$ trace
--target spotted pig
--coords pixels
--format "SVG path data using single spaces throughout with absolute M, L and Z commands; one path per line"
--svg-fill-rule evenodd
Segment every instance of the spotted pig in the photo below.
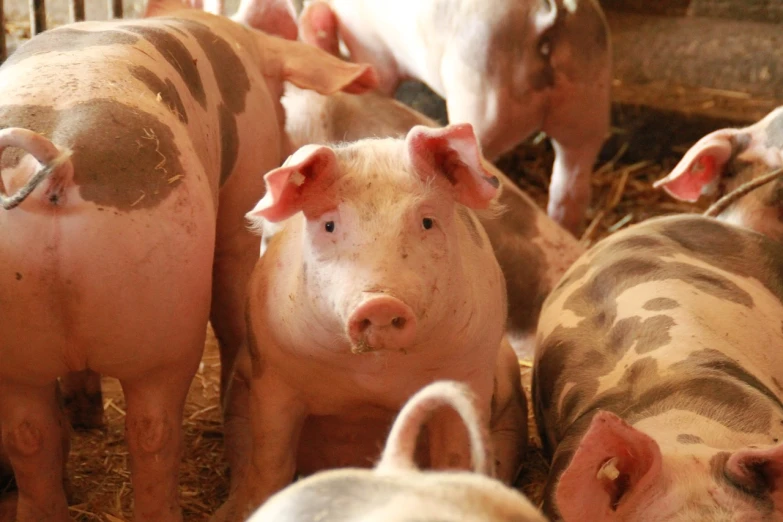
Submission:
M 744 128 L 726 128 L 712 132 L 698 141 L 667 176 L 655 183 L 677 199 L 694 202 L 703 194 L 718 197 L 728 194 L 744 184 L 783 167 L 783 107 L 779 107 L 754 124 Z M 770 182 L 752 191 L 720 211 L 720 217 L 729 222 L 748 227 L 778 240 L 783 240 L 783 176 L 779 176 Z
M 244 288 L 258 253 L 259 239 L 247 230 L 244 215 L 264 193 L 262 173 L 279 165 L 287 146 L 282 132 L 283 110 L 279 102 L 284 80 L 327 93 L 343 87 L 360 90 L 374 85 L 371 69 L 347 64 L 309 46 L 269 36 L 231 21 L 163 0 L 149 2 L 148 19 L 74 24 L 44 32 L 20 47 L 0 68 L 0 138 L 2 206 L 0 213 L 0 312 L 3 321 L 0 349 L 0 423 L 2 440 L 19 487 L 18 521 L 68 521 L 62 469 L 67 453 L 67 422 L 57 403 L 56 378 L 86 371 L 119 378 L 127 403 L 126 434 L 134 493 L 134 521 L 181 521 L 177 497 L 177 474 L 182 448 L 181 416 L 185 398 L 203 350 L 207 320 L 211 319 L 227 362 L 244 339 Z
M 369 519 L 390 522 L 411 522 L 415 520 L 437 520 L 443 522 L 544 522 L 544 518 L 522 494 L 488 477 L 489 466 L 487 455 L 491 456 L 491 447 L 472 400 L 472 394 L 467 387 L 452 381 L 439 381 L 425 387 L 410 398 L 394 421 L 379 462 L 373 470 L 359 469 L 345 469 L 322 472 L 297 482 L 275 495 L 249 518 L 249 522 L 358 522 Z M 414 459 L 417 440 L 429 417 L 445 406 L 457 412 L 469 435 L 472 472 L 420 471 Z
M 551 136 L 556 154 L 550 187 L 549 216 L 575 234 L 581 227 L 591 197 L 590 178 L 595 161 L 609 129 L 612 56 L 608 28 L 597 0 L 404 0 L 387 3 L 373 0 L 331 0 L 312 2 L 299 18 L 302 39 L 335 53 L 343 42 L 353 60 L 371 62 L 379 71 L 382 93 L 393 94 L 402 79 L 419 79 L 446 100 L 449 123 L 469 122 L 476 128 L 485 156 L 493 161 L 539 130 Z
M 540 319 L 533 382 L 535 410 L 545 448 L 554 457 L 545 493 L 545 512 L 554 518 L 569 521 L 775 521 L 783 519 L 783 263 L 783 244 L 729 223 L 697 215 L 681 215 L 650 220 L 602 240 L 573 265 L 545 302 Z

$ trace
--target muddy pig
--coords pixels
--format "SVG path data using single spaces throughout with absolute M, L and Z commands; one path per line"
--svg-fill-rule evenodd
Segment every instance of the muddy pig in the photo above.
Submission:
M 702 138 L 689 150 L 668 176 L 655 183 L 656 187 L 662 187 L 677 199 L 696 202 L 702 194 L 721 197 L 729 194 L 743 185 L 783 166 L 783 107 L 779 107 L 751 126 L 744 128 L 728 128 L 715 131 Z M 729 222 L 748 227 L 778 240 L 783 240 L 783 176 L 778 176 L 728 205 L 721 205 L 719 212 L 721 218 Z
M 23 45 L 0 68 L 0 194 L 0 315 L 3 329 L 0 347 L 0 421 L 3 442 L 19 488 L 18 520 L 68 521 L 62 466 L 67 454 L 61 440 L 68 424 L 57 402 L 56 378 L 86 369 L 120 379 L 127 404 L 126 431 L 134 493 L 134 520 L 169 521 L 182 519 L 177 500 L 177 475 L 182 445 L 181 418 L 186 394 L 201 357 L 212 300 L 212 322 L 228 357 L 244 339 L 244 290 L 259 249 L 259 239 L 246 228 L 244 216 L 264 194 L 261 173 L 279 166 L 284 158 L 283 109 L 279 102 L 285 80 L 326 93 L 345 87 L 358 90 L 374 86 L 371 68 L 348 64 L 312 47 L 266 35 L 224 18 L 181 8 L 178 2 L 151 1 L 147 19 L 73 24 L 42 33 Z
M 683 521 L 706 520 L 757 522 L 783 520 L 783 301 L 783 244 L 753 231 L 720 220 L 696 215 L 681 215 L 655 219 L 633 226 L 598 243 L 573 265 L 547 299 L 542 310 L 533 379 L 534 405 L 543 441 L 554 458 L 545 493 L 545 514 L 568 521 Z
M 367 466 L 375 459 L 395 414 L 416 391 L 438 379 L 464 381 L 475 394 L 482 422 L 490 426 L 497 458 L 492 471 L 508 483 L 517 471 L 526 438 L 526 415 L 516 356 L 508 343 L 501 344 L 507 312 L 504 280 L 488 239 L 472 210 L 492 212 L 500 182 L 483 168 L 476 138 L 469 123 L 438 129 L 416 126 L 402 139 L 371 139 L 335 146 L 309 145 L 297 150 L 282 167 L 266 174 L 267 193 L 248 217 L 254 221 L 283 222 L 257 263 L 249 287 L 250 358 L 238 364 L 232 391 L 236 409 L 227 411 L 226 436 L 236 437 L 251 457 L 242 470 L 232 470 L 232 495 L 215 520 L 241 520 L 271 495 L 289 484 L 297 471 L 305 475 L 334 467 Z M 468 467 L 458 418 L 447 414 L 429 427 L 427 464 L 435 469 Z
M 394 422 L 379 462 L 373 470 L 349 469 L 322 472 L 294 484 L 275 495 L 250 518 L 248 522 L 304 522 L 316 519 L 326 522 L 350 522 L 370 519 L 388 522 L 412 522 L 416 520 L 436 520 L 446 522 L 544 522 L 544 518 L 522 494 L 486 476 L 489 465 L 487 454 L 491 454 L 491 447 L 467 387 L 453 381 L 439 381 L 427 386 L 412 396 L 402 409 Z M 422 472 L 417 468 L 414 452 L 418 437 L 431 415 L 443 407 L 448 407 L 457 412 L 469 435 L 472 472 Z
M 574 237 L 547 216 L 527 194 L 489 162 L 484 160 L 483 167 L 500 180 L 503 188 L 499 197 L 502 209 L 499 215 L 478 214 L 478 218 L 487 233 L 505 278 L 509 310 L 507 332 L 511 344 L 520 357 L 531 357 L 535 342 L 535 329 L 541 305 L 546 296 L 572 262 L 583 253 L 584 249 Z M 422 125 L 435 128 L 438 124 L 420 113 L 389 97 L 374 92 L 357 95 L 342 93 L 323 95 L 287 84 L 282 102 L 286 112 L 286 131 L 293 146 L 298 147 L 309 143 L 326 144 L 375 137 L 404 137 L 413 126 Z
M 446 100 L 449 123 L 471 122 L 480 138 L 484 154 L 491 162 L 539 130 L 551 136 L 556 155 L 549 192 L 548 215 L 575 234 L 581 227 L 591 194 L 590 179 L 594 163 L 610 128 L 611 50 L 607 25 L 597 0 L 450 0 L 379 2 L 372 0 L 335 0 L 312 2 L 300 16 L 301 38 L 336 54 L 342 41 L 353 60 L 371 62 L 379 72 L 382 92 L 391 95 L 403 79 L 419 79 Z

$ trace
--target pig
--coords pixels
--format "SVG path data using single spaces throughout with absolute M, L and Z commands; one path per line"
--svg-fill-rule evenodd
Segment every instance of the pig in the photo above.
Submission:
M 553 458 L 545 492 L 544 513 L 554 519 L 568 521 L 771 521 L 783 518 L 783 244 L 726 220 L 686 214 L 651 219 L 601 240 L 572 266 L 543 304 L 533 376 L 533 402 L 544 448 Z
M 580 231 L 591 196 L 592 169 L 609 129 L 612 58 L 608 26 L 597 0 L 451 0 L 379 2 L 372 0 L 313 1 L 300 15 L 300 31 L 302 39 L 336 54 L 343 42 L 353 60 L 372 63 L 380 74 L 380 91 L 391 95 L 403 79 L 420 80 L 445 99 L 449 123 L 470 122 L 477 131 L 485 155 L 491 162 L 539 130 L 551 137 L 556 154 L 549 191 L 548 215 L 574 234 Z
M 212 520 L 242 520 L 274 493 L 288 485 L 297 472 L 306 475 L 325 469 L 350 466 L 367 467 L 375 458 L 395 414 L 414 393 L 435 380 L 449 379 L 465 383 L 474 392 L 481 421 L 490 427 L 497 457 L 492 471 L 507 484 L 514 478 L 526 440 L 526 406 L 516 357 L 510 345 L 503 341 L 507 310 L 504 279 L 486 235 L 472 210 L 492 212 L 500 182 L 483 168 L 477 140 L 469 123 L 434 129 L 416 125 L 403 139 L 371 139 L 331 146 L 311 144 L 297 150 L 281 167 L 265 174 L 266 195 L 247 216 L 253 221 L 282 223 L 256 265 L 248 289 L 249 355 L 239 359 L 232 385 L 233 408 L 226 412 L 225 430 L 247 451 L 243 469 L 232 469 L 231 496 Z M 469 468 L 457 419 L 445 413 L 431 424 L 423 462 L 434 469 Z
M 655 187 L 662 187 L 671 195 L 679 200 L 696 202 L 702 194 L 721 197 L 732 192 L 742 185 L 783 166 L 783 107 L 778 107 L 754 124 L 744 128 L 724 128 L 708 134 L 691 147 L 669 175 L 655 183 Z M 777 177 L 765 185 L 756 189 L 740 198 L 720 211 L 720 217 L 726 221 L 755 230 L 779 241 L 783 240 L 783 178 Z
M 350 65 L 310 46 L 256 32 L 230 20 L 194 10 L 183 10 L 177 1 L 153 0 L 148 4 L 147 19 L 73 24 L 44 32 L 23 45 L 0 67 L 0 204 L 0 315 L 3 325 L 0 362 L 0 436 L 20 491 L 16 520 L 68 521 L 62 469 L 67 455 L 67 420 L 57 398 L 57 378 L 88 370 L 120 379 L 126 399 L 126 433 L 134 494 L 134 521 L 174 521 L 183 519 L 177 498 L 177 473 L 182 447 L 181 419 L 185 398 L 203 350 L 207 322 L 210 318 L 220 340 L 223 358 L 230 361 L 245 338 L 244 291 L 258 252 L 259 239 L 246 228 L 244 216 L 264 194 L 261 173 L 281 165 L 287 145 L 282 128 L 284 115 L 279 101 L 285 81 L 326 93 L 342 88 L 360 91 L 375 86 L 374 74 L 368 66 Z
M 487 476 L 489 468 L 486 455 L 490 451 L 486 433 L 480 421 L 468 387 L 453 381 L 438 381 L 425 387 L 412 396 L 403 407 L 393 424 L 380 460 L 373 470 L 353 468 L 322 472 L 293 484 L 275 495 L 249 518 L 248 522 L 308 522 L 314 520 L 325 522 L 357 522 L 369 519 L 390 522 L 409 522 L 413 520 L 436 520 L 446 522 L 503 522 L 511 520 L 519 522 L 545 522 L 544 518 L 522 494 Z M 458 413 L 469 434 L 472 472 L 423 472 L 418 469 L 414 457 L 417 440 L 428 417 L 446 405 Z

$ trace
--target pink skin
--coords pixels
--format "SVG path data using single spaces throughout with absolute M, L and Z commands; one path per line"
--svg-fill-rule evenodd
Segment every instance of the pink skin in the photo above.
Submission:
M 244 213 L 256 203 L 265 189 L 257 173 L 278 166 L 285 146 L 279 100 L 284 79 L 327 92 L 346 86 L 359 91 L 374 82 L 367 68 L 346 69 L 343 63 L 311 48 L 249 31 L 229 20 L 194 11 L 170 12 L 179 2 L 155 1 L 149 3 L 149 15 L 166 14 L 207 24 L 215 35 L 246 51 L 238 55 L 254 92 L 246 98 L 244 112 L 236 116 L 238 135 L 236 164 L 227 182 L 218 190 L 221 152 L 217 108 L 222 101 L 209 58 L 193 39 L 180 39 L 192 55 L 207 91 L 204 107 L 191 97 L 178 72 L 148 43 L 107 45 L 61 53 L 43 53 L 3 67 L 0 96 L 5 106 L 30 104 L 60 110 L 100 97 L 128 105 L 159 120 L 172 133 L 183 172 L 169 195 L 150 205 L 119 209 L 84 198 L 73 178 L 74 163 L 68 158 L 16 208 L 0 213 L 0 295 L 12 295 L 14 299 L 0 299 L 4 338 L 0 351 L 0 421 L 2 441 L 19 485 L 17 520 L 68 521 L 62 471 L 68 448 L 67 422 L 57 402 L 56 381 L 59 376 L 88 370 L 120 379 L 127 405 L 126 432 L 134 494 L 134 521 L 178 521 L 182 518 L 177 498 L 177 474 L 182 448 L 181 418 L 185 398 L 202 353 L 212 303 L 212 319 L 228 364 L 244 338 L 244 289 L 259 247 L 259 239 L 246 230 Z M 128 63 L 144 68 L 174 82 L 190 119 L 186 125 L 143 84 L 128 74 Z M 2 171 L 2 186 L 9 195 L 22 188 L 39 168 L 32 156 L 24 156 L 17 166 Z M 14 132 L 23 137 L 15 144 L 41 158 L 40 144 L 67 156 L 67 151 L 41 137 L 17 128 L 0 136 L 0 142 Z M 113 31 L 125 23 L 155 27 L 179 35 L 155 19 L 83 24 L 83 30 Z M 78 77 L 82 89 L 66 89 L 61 82 Z M 127 154 L 138 155 L 139 145 L 130 145 Z M 77 150 L 82 143 L 68 143 Z
M 301 37 L 307 42 L 336 54 L 340 40 L 346 45 L 352 60 L 372 63 L 379 72 L 381 92 L 392 94 L 403 79 L 421 80 L 446 100 L 449 122 L 471 122 L 480 138 L 483 152 L 489 160 L 494 160 L 537 131 L 542 131 L 552 138 L 556 154 L 550 187 L 549 216 L 574 234 L 580 230 L 590 198 L 590 178 L 594 163 L 609 130 L 611 63 L 608 29 L 598 3 L 592 0 L 579 0 L 574 11 L 560 1 L 543 3 L 540 12 L 534 12 L 537 2 L 486 2 L 464 0 L 448 7 L 453 16 L 446 16 L 432 4 L 409 0 L 390 3 L 370 2 L 366 0 L 316 0 L 305 9 L 300 18 Z
M 227 421 L 227 429 L 243 430 L 251 460 L 232 486 L 232 495 L 214 520 L 239 520 L 275 492 L 290 483 L 296 471 L 307 473 L 340 466 L 366 466 L 372 462 L 394 415 L 411 395 L 433 380 L 448 378 L 467 383 L 476 395 L 482 420 L 489 423 L 495 378 L 501 388 L 514 378 L 498 370 L 513 353 L 508 346 L 500 350 L 506 311 L 503 278 L 485 235 L 480 230 L 481 248 L 456 210 L 459 205 L 487 208 L 497 191 L 480 164 L 476 142 L 468 125 L 435 130 L 415 127 L 405 140 L 361 142 L 336 149 L 313 145 L 300 148 L 282 167 L 266 174 L 267 195 L 248 216 L 283 224 L 260 259 L 250 284 L 249 321 L 252 339 L 250 357 L 240 362 L 234 386 L 245 381 L 248 404 Z M 429 464 L 438 469 L 470 466 L 458 416 L 443 413 L 433 423 L 429 438 Z M 515 445 L 502 444 L 498 474 L 508 481 L 519 463 L 519 439 Z M 522 409 L 511 389 L 504 389 L 497 408 L 518 413 Z M 387 324 L 369 335 L 356 327 L 372 314 L 370 329 Z

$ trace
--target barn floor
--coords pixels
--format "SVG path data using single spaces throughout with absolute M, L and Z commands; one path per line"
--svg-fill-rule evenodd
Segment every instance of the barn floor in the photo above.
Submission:
M 726 125 L 740 125 L 757 119 L 778 104 L 773 91 L 749 93 L 719 78 L 706 85 L 686 87 L 671 84 L 673 73 L 660 69 L 673 66 L 665 62 L 618 55 L 618 74 L 614 84 L 613 129 L 597 165 L 593 183 L 593 200 L 582 241 L 589 245 L 612 232 L 656 215 L 699 210 L 707 205 L 695 206 L 677 203 L 660 191 L 652 189 L 652 182 L 664 176 L 694 141 L 706 133 Z M 69 465 L 71 512 L 74 521 L 128 521 L 132 510 L 124 431 L 124 401 L 118 384 L 114 379 L 104 378 L 104 404 L 106 427 L 102 430 L 74 434 Z M 191 387 L 185 412 L 186 449 L 181 470 L 181 492 L 186 521 L 203 522 L 226 499 L 227 483 L 222 455 L 222 432 L 218 402 L 219 361 L 216 341 L 209 331 L 201 368 Z M 534 138 L 503 158 L 497 164 L 544 208 L 546 202 L 549 173 L 553 159 L 551 146 L 546 141 Z M 517 485 L 535 502 L 539 502 L 548 466 L 539 449 L 536 433 L 531 417 L 531 447 L 526 458 L 527 466 Z M 5 0 L 10 49 L 29 35 L 26 10 L 27 0 Z M 409 83 L 397 96 L 433 117 L 444 116 L 442 103 L 424 90 Z M 617 49 L 626 48 L 623 39 L 641 41 L 626 25 L 636 23 L 633 16 L 611 16 Z M 67 1 L 49 2 L 49 23 L 54 26 L 67 20 Z M 643 39 L 650 57 L 659 55 L 651 39 L 656 38 L 663 47 L 672 40 L 661 33 L 667 26 L 651 28 L 650 39 Z M 87 19 L 106 19 L 106 0 L 87 0 Z M 125 0 L 126 18 L 138 15 L 143 0 Z M 529 396 L 530 361 L 521 361 L 522 378 Z M 680 27 L 693 39 L 698 38 L 699 27 L 682 22 Z M 630 60 L 635 59 L 643 66 L 649 77 L 640 78 Z M 0 501 L 0 521 L 4 521 L 3 505 Z M 230 8 L 237 0 L 228 0 Z

